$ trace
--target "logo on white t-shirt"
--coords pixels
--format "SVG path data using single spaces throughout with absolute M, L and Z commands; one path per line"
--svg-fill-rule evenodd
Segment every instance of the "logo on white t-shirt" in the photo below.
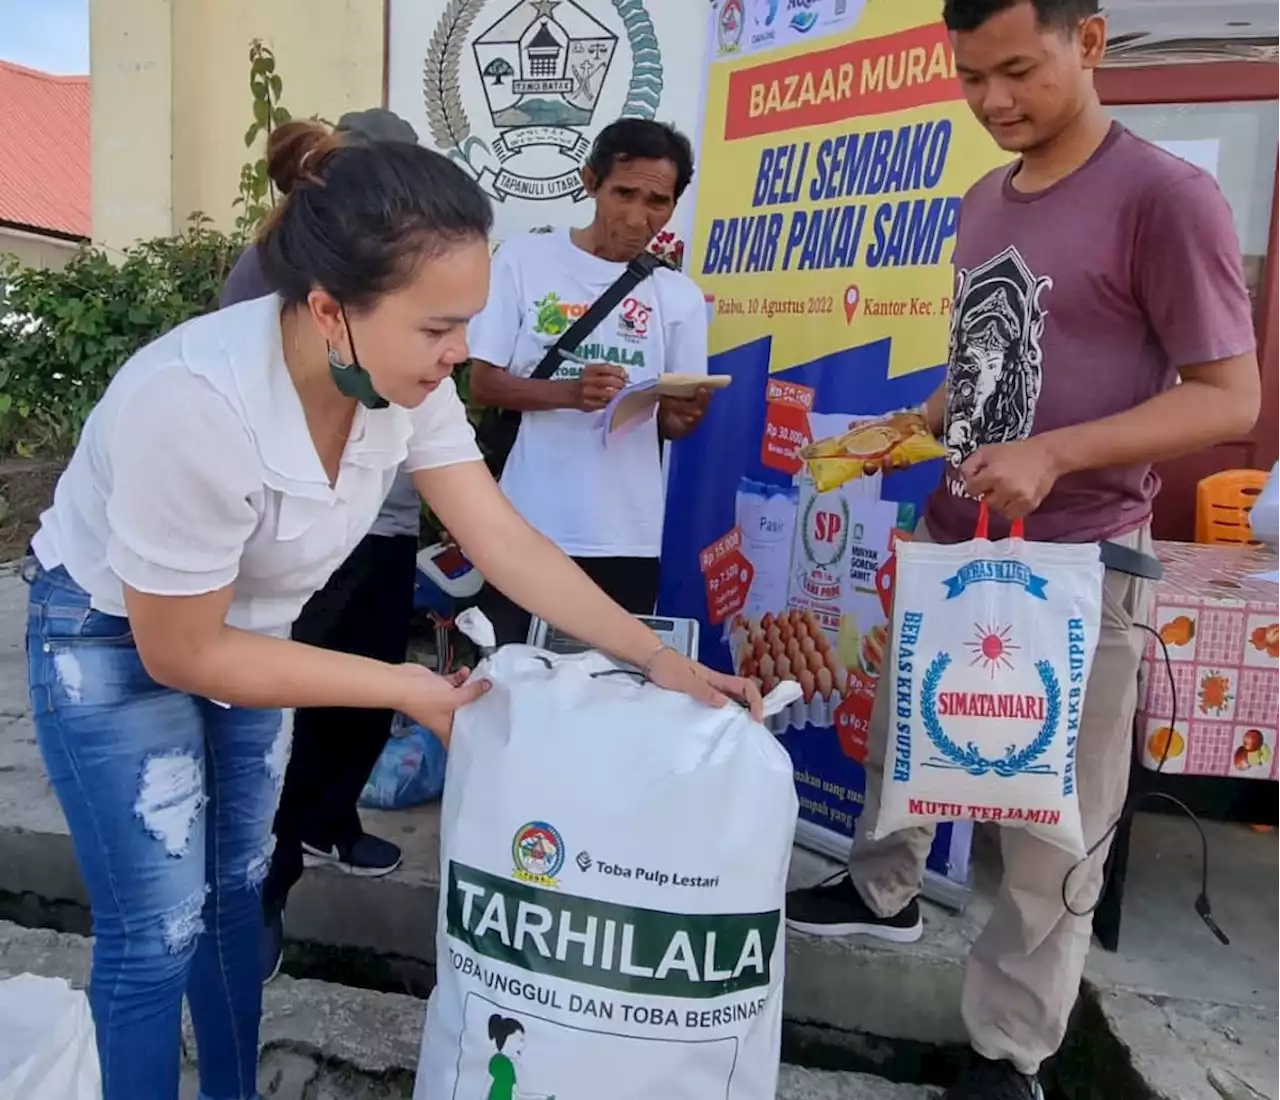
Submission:
M 647 339 L 653 310 L 651 306 L 634 297 L 625 300 L 617 311 L 617 343 L 605 336 L 606 329 L 600 328 L 575 350 L 579 356 L 588 361 L 620 366 L 630 375 L 632 368 L 643 368 L 645 364 L 644 345 Z M 539 336 L 553 340 L 558 339 L 590 309 L 590 303 L 564 301 L 556 292 L 548 292 L 532 303 L 532 331 Z M 557 380 L 577 378 L 583 373 L 581 365 L 565 360 L 553 376 Z
M 634 342 L 643 340 L 647 337 L 652 313 L 652 306 L 636 297 L 628 297 L 623 302 L 619 313 L 618 332 L 623 339 Z

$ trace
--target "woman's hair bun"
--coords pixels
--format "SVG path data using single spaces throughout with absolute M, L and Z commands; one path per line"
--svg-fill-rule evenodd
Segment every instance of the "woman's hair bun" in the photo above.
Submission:
M 319 171 L 326 158 L 343 144 L 343 136 L 318 121 L 300 119 L 288 121 L 272 131 L 268 141 L 266 155 L 268 175 L 275 186 L 282 194 L 289 195 L 300 181 L 320 182 Z
M 317 122 L 290 121 L 273 132 L 268 143 L 268 171 L 279 192 L 288 196 L 269 213 L 258 234 L 258 251 L 267 284 L 290 305 L 302 304 L 313 290 L 320 287 L 349 309 L 358 311 L 411 282 L 425 259 L 435 257 L 457 246 L 485 240 L 492 228 L 493 214 L 488 198 L 468 173 L 441 154 L 410 141 L 348 139 L 346 128 L 335 133 Z

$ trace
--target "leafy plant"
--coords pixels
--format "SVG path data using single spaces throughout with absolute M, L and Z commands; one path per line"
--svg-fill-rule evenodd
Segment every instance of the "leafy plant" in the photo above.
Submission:
M 216 231 L 203 213 L 195 213 L 180 235 L 138 243 L 116 263 L 102 248 L 82 248 L 61 271 L 23 267 L 14 259 L 0 259 L 0 285 L 5 289 L 0 305 L 0 457 L 62 457 L 73 448 L 83 422 L 117 369 L 141 346 L 191 317 L 215 308 L 223 283 L 243 245 L 239 237 Z
M 203 213 L 195 212 L 179 235 L 140 242 L 115 260 L 99 247 L 82 248 L 61 271 L 23 268 L 15 258 L 0 257 L 0 456 L 60 458 L 73 448 L 83 423 L 117 369 L 138 349 L 193 316 L 213 310 L 232 264 L 278 199 L 262 156 L 242 167 L 233 233 L 220 233 Z M 291 117 L 280 101 L 284 87 L 273 51 L 256 38 L 249 48 L 249 85 L 252 96 L 252 121 L 243 138 L 249 150 Z
M 253 120 L 244 136 L 245 147 L 252 150 L 260 136 L 269 139 L 273 130 L 291 119 L 290 113 L 280 104 L 284 83 L 276 68 L 275 54 L 259 39 L 253 39 L 249 52 L 249 84 L 253 99 Z M 235 221 L 236 232 L 245 240 L 253 236 L 278 199 L 268 173 L 265 155 L 244 164 L 241 170 L 238 195 L 232 204 L 240 210 Z

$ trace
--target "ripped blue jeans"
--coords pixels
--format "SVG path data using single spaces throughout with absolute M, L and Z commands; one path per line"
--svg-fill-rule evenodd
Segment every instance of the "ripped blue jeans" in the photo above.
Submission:
M 31 562 L 27 642 L 30 695 L 40 752 L 68 825 L 91 904 L 95 938 L 89 998 L 95 1023 L 105 1100 L 176 1100 L 179 1094 L 183 994 L 190 1004 L 198 1050 L 201 1100 L 256 1100 L 261 986 L 261 890 L 273 847 L 272 824 L 291 744 L 292 712 L 229 708 L 163 687 L 148 676 L 133 642 L 128 620 L 91 610 L 88 596 L 62 568 L 48 571 Z

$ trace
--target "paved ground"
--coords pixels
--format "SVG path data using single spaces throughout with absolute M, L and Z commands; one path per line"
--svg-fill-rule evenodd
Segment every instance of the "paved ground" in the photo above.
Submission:
M 1218 944 L 1192 911 L 1199 880 L 1199 842 L 1189 821 L 1154 816 L 1141 818 L 1135 831 L 1120 954 L 1095 949 L 1087 972 L 1112 1054 L 1132 1062 L 1152 1095 L 1174 1100 L 1280 1100 L 1277 1084 L 1277 950 L 1276 836 L 1206 822 L 1213 862 L 1211 884 L 1215 916 L 1233 940 L 1229 949 Z M 908 949 L 792 938 L 788 956 L 787 1008 L 790 1019 L 831 1029 L 929 1045 L 964 1042 L 958 1008 L 964 956 L 987 913 L 998 866 L 991 845 L 980 836 L 975 849 L 976 897 L 964 915 L 926 907 L 926 937 Z M 0 570 L 0 897 L 34 899 L 45 913 L 51 903 L 85 901 L 64 825 L 43 776 L 27 711 L 21 638 L 23 586 Z M 290 908 L 289 936 L 301 941 L 415 961 L 429 975 L 438 880 L 437 820 L 433 807 L 406 813 L 370 816 L 369 827 L 399 841 L 406 851 L 406 865 L 388 880 L 364 881 L 319 872 L 306 876 Z M 865 1081 L 822 1079 L 803 1083 L 815 1097 L 877 1096 Z M 339 997 L 390 1035 L 370 993 L 342 988 Z M 815 881 L 830 872 L 828 863 L 797 851 L 792 873 L 793 882 Z M 409 1052 L 376 1074 L 412 1065 L 419 1024 L 411 1022 Z M 350 1042 L 365 1029 L 350 1014 L 334 1042 Z M 397 1018 L 420 1010 L 420 1001 L 403 997 Z M 301 1096 L 366 1094 L 321 1094 L 318 1076 Z M 365 1065 L 324 1051 L 336 1065 Z M 878 1048 L 870 1043 L 862 1053 L 873 1062 Z M 320 1048 L 287 1046 L 290 1055 Z M 302 982 L 280 987 L 290 990 L 319 984 Z M 274 1023 L 269 1011 L 268 1052 Z

